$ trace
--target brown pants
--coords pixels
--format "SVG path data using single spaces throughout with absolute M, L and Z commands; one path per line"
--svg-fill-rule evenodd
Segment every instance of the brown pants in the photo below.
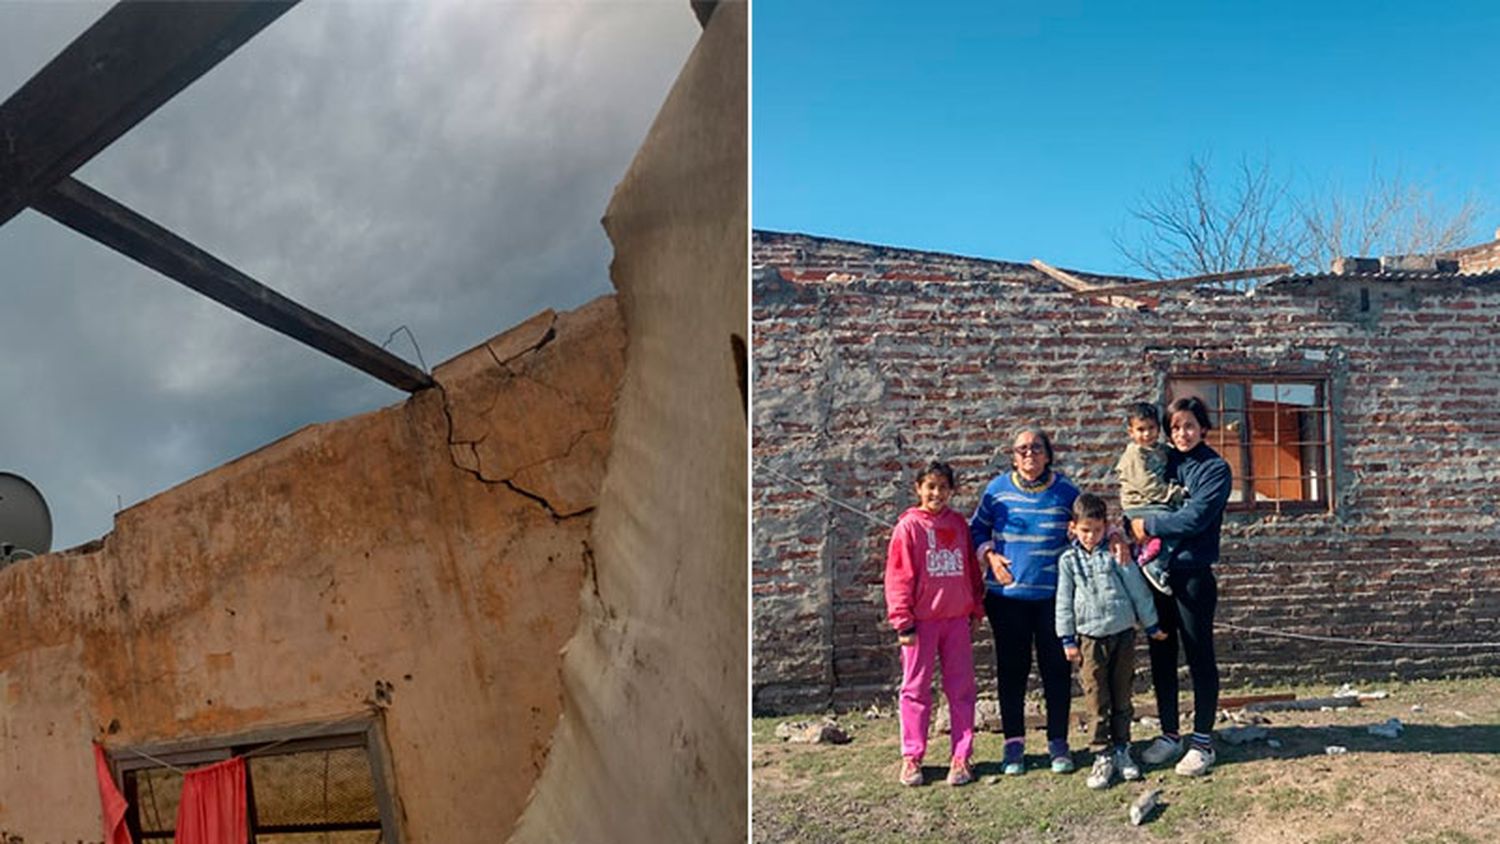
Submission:
M 1135 629 L 1128 630 L 1103 638 L 1079 635 L 1081 658 L 1081 679 L 1085 696 L 1085 708 L 1092 725 L 1090 747 L 1097 752 L 1113 745 L 1129 744 L 1133 709 L 1131 697 L 1135 658 Z

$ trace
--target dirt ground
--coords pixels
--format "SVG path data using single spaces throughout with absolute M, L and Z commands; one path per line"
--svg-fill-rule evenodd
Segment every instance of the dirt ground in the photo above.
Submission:
M 1208 777 L 1190 781 L 1164 769 L 1148 770 L 1145 783 L 1118 783 L 1103 791 L 1088 790 L 1083 783 L 1091 758 L 1081 733 L 1071 738 L 1080 771 L 1062 777 L 1047 772 L 1040 733 L 1029 733 L 1027 776 L 999 776 L 1000 736 L 983 732 L 975 743 L 976 783 L 959 789 L 944 785 L 949 739 L 935 730 L 924 765 L 929 785 L 915 789 L 898 786 L 898 723 L 893 714 L 844 714 L 836 719 L 852 740 L 847 744 L 794 744 L 775 738 L 776 725 L 797 718 L 756 719 L 752 747 L 753 839 L 760 842 L 1015 840 L 1032 841 L 1111 842 L 1163 840 L 1239 842 L 1500 842 L 1500 678 L 1358 685 L 1359 692 L 1387 691 L 1386 697 L 1335 710 L 1220 713 L 1217 767 Z M 1149 788 L 1161 788 L 1162 806 L 1144 826 L 1131 826 L 1126 816 L 1130 801 Z M 1264 723 L 1268 736 L 1236 746 L 1223 739 L 1235 723 L 1227 715 Z M 1227 695 L 1293 692 L 1301 700 L 1330 697 L 1336 689 L 1325 687 L 1225 690 Z M 1399 738 L 1379 737 L 1367 729 L 1395 718 L 1403 724 Z M 1135 728 L 1137 750 L 1156 733 L 1150 723 Z M 1149 711 L 1149 696 L 1139 696 L 1137 707 Z

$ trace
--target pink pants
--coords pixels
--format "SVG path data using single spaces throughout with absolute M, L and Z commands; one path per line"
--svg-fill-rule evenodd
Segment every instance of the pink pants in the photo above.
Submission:
M 942 664 L 942 685 L 950 710 L 950 735 L 953 757 L 966 760 L 970 758 L 974 735 L 974 719 L 977 688 L 973 668 L 972 644 L 969 618 L 916 621 L 916 645 L 901 648 L 903 679 L 900 695 L 900 715 L 903 756 L 921 761 L 925 754 L 931 711 L 931 691 L 935 662 L 940 659 Z

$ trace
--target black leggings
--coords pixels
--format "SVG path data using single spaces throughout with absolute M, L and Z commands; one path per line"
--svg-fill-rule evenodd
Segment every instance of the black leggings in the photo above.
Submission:
M 1193 690 L 1193 728 L 1195 732 L 1210 734 L 1215 723 L 1219 693 L 1219 677 L 1213 642 L 1213 625 L 1217 602 L 1216 578 L 1211 569 L 1172 569 L 1167 582 L 1174 592 L 1170 597 L 1152 591 L 1161 629 L 1169 635 L 1163 641 L 1148 640 L 1153 686 L 1163 733 L 1179 733 L 1179 720 L 1177 657 L 1179 639 L 1186 658 Z
M 1055 631 L 1055 600 L 1022 600 L 1003 597 L 987 591 L 984 603 L 994 637 L 1002 730 L 1006 739 L 1025 736 L 1024 699 L 1034 648 L 1042 682 L 1046 707 L 1047 735 L 1049 739 L 1067 739 L 1071 691 L 1071 669 Z

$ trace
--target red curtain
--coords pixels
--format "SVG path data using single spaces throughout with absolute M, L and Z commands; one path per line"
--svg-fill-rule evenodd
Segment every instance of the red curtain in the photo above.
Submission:
M 242 758 L 234 758 L 185 773 L 177 821 L 175 841 L 179 844 L 245 844 L 248 838 L 247 807 L 245 764 Z
M 104 749 L 96 742 L 93 746 L 96 763 L 96 773 L 103 814 L 104 844 L 132 844 L 132 840 L 124 819 L 127 809 L 127 803 L 115 785 Z

